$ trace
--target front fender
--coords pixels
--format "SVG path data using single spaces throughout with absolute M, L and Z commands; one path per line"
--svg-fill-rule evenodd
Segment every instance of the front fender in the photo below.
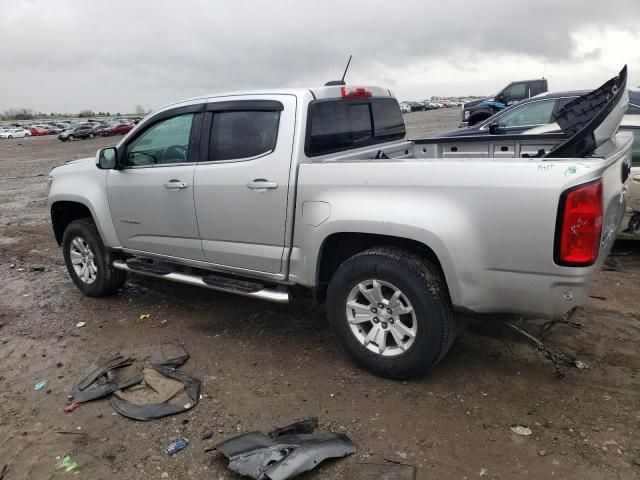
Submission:
M 77 164 L 68 164 L 53 170 L 50 174 L 52 181 L 48 197 L 47 206 L 49 213 L 56 202 L 74 202 L 85 206 L 90 212 L 101 236 L 103 243 L 110 248 L 120 248 L 121 246 L 114 227 L 109 207 L 106 190 L 106 171 L 98 169 L 95 165 L 93 158 Z

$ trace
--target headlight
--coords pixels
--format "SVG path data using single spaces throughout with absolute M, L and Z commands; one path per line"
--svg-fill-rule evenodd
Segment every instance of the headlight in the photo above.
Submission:
M 47 186 L 47 191 L 49 192 L 53 181 L 53 177 L 51 176 L 48 177 Z
M 468 111 L 464 111 L 463 116 L 463 120 L 468 120 L 470 112 L 467 110 Z

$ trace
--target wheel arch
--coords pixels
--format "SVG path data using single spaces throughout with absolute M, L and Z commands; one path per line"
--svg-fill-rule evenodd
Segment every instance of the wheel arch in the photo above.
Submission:
M 88 206 L 83 203 L 76 201 L 57 201 L 51 205 L 50 211 L 52 224 L 55 238 L 58 245 L 62 245 L 62 241 L 65 230 L 71 222 L 81 218 L 91 218 L 95 222 L 95 218 Z
M 448 276 L 441 260 L 434 250 L 426 244 L 415 239 L 372 233 L 346 232 L 341 232 L 332 234 L 325 238 L 319 251 L 316 266 L 316 277 L 314 295 L 317 301 L 321 302 L 325 300 L 328 284 L 335 272 L 344 261 L 356 254 L 373 247 L 384 246 L 398 247 L 417 254 L 431 262 L 439 271 L 443 279 L 447 291 L 450 297 L 456 291 L 454 285 L 448 280 Z M 450 291 L 452 286 L 454 288 L 454 292 Z

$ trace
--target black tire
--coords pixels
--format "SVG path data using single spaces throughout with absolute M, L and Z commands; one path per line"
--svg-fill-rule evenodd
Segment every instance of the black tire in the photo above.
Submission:
M 76 138 L 72 135 L 69 135 L 67 138 L 67 140 L 72 141 L 76 140 L 74 139 Z
M 93 133 L 89 133 L 89 139 L 93 139 L 95 135 Z
M 455 324 L 450 300 L 445 283 L 438 269 L 424 258 L 411 252 L 395 247 L 375 247 L 357 254 L 346 261 L 337 269 L 330 282 L 327 294 L 327 316 L 333 331 L 343 348 L 358 362 L 374 374 L 393 379 L 408 379 L 425 374 L 441 360 L 450 348 L 455 338 Z M 361 282 L 374 279 L 389 283 L 397 287 L 413 307 L 417 327 L 413 343 L 406 351 L 394 356 L 383 356 L 366 348 L 352 331 L 347 319 L 346 305 L 349 292 Z
M 95 224 L 91 218 L 83 218 L 71 222 L 64 231 L 62 245 L 64 258 L 67 269 L 74 283 L 85 295 L 93 297 L 103 297 L 115 293 L 126 281 L 126 272 L 113 268 L 112 263 L 114 259 L 113 255 L 105 248 Z M 97 272 L 92 283 L 88 283 L 81 278 L 75 270 L 71 260 L 71 253 L 72 243 L 75 238 L 80 238 L 90 247 Z
M 7 139 L 8 138 L 9 139 L 13 139 L 13 136 L 12 135 L 8 135 Z

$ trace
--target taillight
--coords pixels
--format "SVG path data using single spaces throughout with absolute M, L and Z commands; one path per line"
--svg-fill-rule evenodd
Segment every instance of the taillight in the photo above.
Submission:
M 359 87 L 341 86 L 341 93 L 343 98 L 365 98 L 372 97 L 373 93 L 372 89 L 364 87 Z
M 596 261 L 598 256 L 602 229 L 603 202 L 602 195 L 602 182 L 599 180 L 588 184 L 580 185 L 563 192 L 560 202 L 557 225 L 555 252 L 555 262 L 560 265 L 569 266 L 585 266 L 592 265 Z

